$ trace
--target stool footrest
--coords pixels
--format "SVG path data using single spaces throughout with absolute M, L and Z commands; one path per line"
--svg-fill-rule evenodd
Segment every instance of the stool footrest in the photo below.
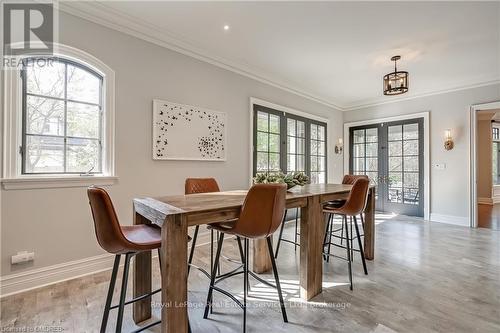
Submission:
M 161 288 L 147 294 L 145 294 L 130 300 L 124 303 L 124 305 L 127 305 L 143 299 L 150 297 L 155 294 L 161 291 Z M 111 306 L 109 310 L 114 309 L 119 307 L 118 303 L 117 305 Z

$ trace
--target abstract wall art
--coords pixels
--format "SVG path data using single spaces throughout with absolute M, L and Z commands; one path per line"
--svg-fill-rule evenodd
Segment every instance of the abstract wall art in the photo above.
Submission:
M 153 104 L 153 160 L 193 160 L 226 161 L 226 113 L 214 111 L 199 107 L 174 103 L 162 100 L 154 99 Z

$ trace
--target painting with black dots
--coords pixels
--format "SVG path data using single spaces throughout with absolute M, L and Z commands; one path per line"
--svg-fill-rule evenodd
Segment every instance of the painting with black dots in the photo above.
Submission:
M 226 161 L 226 113 L 210 110 L 204 108 L 174 103 L 155 99 L 153 102 L 153 159 L 158 160 L 195 160 Z

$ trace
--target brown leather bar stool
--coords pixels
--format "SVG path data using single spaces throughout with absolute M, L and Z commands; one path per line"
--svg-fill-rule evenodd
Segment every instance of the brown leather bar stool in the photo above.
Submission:
M 121 332 L 125 305 L 141 300 L 161 291 L 161 288 L 128 301 L 125 300 L 127 288 L 128 276 L 131 258 L 138 253 L 158 249 L 158 254 L 160 257 L 161 237 L 161 229 L 151 225 L 146 225 L 120 226 L 113 204 L 109 195 L 104 189 L 91 186 L 87 190 L 90 205 L 94 222 L 95 231 L 98 243 L 104 250 L 110 253 L 115 254 L 115 258 L 101 325 L 100 332 L 105 333 L 110 310 L 118 307 L 118 313 L 116 327 L 116 332 Z M 125 255 L 125 259 L 119 304 L 111 306 L 121 255 Z M 160 323 L 162 321 L 156 321 L 145 326 L 133 332 L 140 332 Z
M 325 234 L 324 243 L 328 243 L 328 253 L 330 253 L 331 239 L 333 234 L 335 238 L 335 232 L 341 231 L 340 240 L 342 246 L 344 238 L 344 223 L 339 229 L 333 229 L 333 214 L 329 214 L 327 222 L 327 228 Z M 356 180 L 361 179 L 370 179 L 365 175 L 355 175 L 345 174 L 341 183 L 347 185 L 353 185 Z M 328 202 L 327 205 L 330 208 L 340 208 L 345 204 L 346 200 L 341 199 Z M 353 254 L 352 240 L 353 242 L 352 216 L 350 219 L 350 232 L 351 237 L 350 241 L 351 253 L 351 260 L 353 259 L 352 252 Z M 364 232 L 364 221 L 363 214 L 360 214 L 362 226 Z M 329 262 L 329 256 L 325 256 L 326 261 Z M 326 241 L 328 236 L 328 242 Z
M 359 250 L 362 261 L 364 272 L 367 276 L 368 273 L 366 265 L 365 258 L 356 216 L 362 214 L 366 208 L 369 188 L 370 181 L 366 178 L 359 178 L 354 183 L 347 200 L 341 207 L 324 206 L 323 212 L 332 216 L 335 214 L 341 215 L 343 219 L 343 227 L 345 227 L 346 237 L 346 244 L 348 267 L 349 271 L 350 287 L 351 291 L 353 288 L 352 278 L 351 255 L 352 255 L 351 246 L 347 221 L 348 216 L 353 218 Z M 328 245 L 328 251 L 325 255 L 329 256 L 333 256 L 330 252 L 330 248 Z M 344 248 L 343 246 L 330 242 L 329 244 Z
M 248 278 L 249 274 L 262 283 L 277 289 L 283 318 L 284 322 L 288 322 L 284 303 L 271 241 L 272 234 L 277 230 L 282 222 L 285 209 L 286 197 L 286 184 L 256 184 L 249 190 L 242 207 L 239 219 L 230 224 L 220 223 L 211 225 L 214 229 L 220 231 L 214 265 L 212 269 L 211 279 L 204 316 L 206 320 L 213 302 L 213 290 L 217 291 L 227 296 L 243 309 L 243 332 L 246 332 L 246 318 L 247 294 L 249 289 Z M 225 234 L 233 235 L 244 238 L 244 262 L 243 271 L 233 273 L 224 275 L 216 279 L 216 267 L 220 258 L 220 254 Z M 259 277 L 248 268 L 249 258 L 249 239 L 261 239 L 266 238 L 268 250 L 272 265 L 276 285 L 273 285 Z M 218 283 L 229 277 L 239 274 L 244 274 L 243 291 L 244 294 L 242 303 L 227 291 L 217 286 Z
M 216 180 L 213 178 L 187 178 L 185 182 L 185 195 L 195 194 L 208 193 L 220 192 L 220 190 Z M 202 268 L 192 264 L 196 244 L 200 225 L 197 225 L 194 232 L 189 256 L 188 263 L 189 264 L 188 271 L 188 275 L 191 267 L 193 267 L 199 270 L 203 273 L 210 279 L 211 277 L 209 272 Z M 210 260 L 211 265 L 210 269 L 212 268 L 214 260 L 213 256 L 214 230 L 210 227 L 211 237 Z M 243 258 L 243 251 L 240 238 L 237 236 L 238 246 L 240 253 L 241 258 Z M 237 268 L 241 268 L 242 262 L 237 262 L 229 258 L 225 258 L 230 261 L 241 265 Z M 220 266 L 218 266 L 218 274 L 220 274 Z

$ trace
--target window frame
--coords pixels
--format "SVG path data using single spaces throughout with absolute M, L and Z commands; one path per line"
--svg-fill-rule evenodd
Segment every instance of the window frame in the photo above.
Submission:
M 111 185 L 116 183 L 118 179 L 115 173 L 115 73 L 111 68 L 95 57 L 81 50 L 58 43 L 54 48 L 54 54 L 49 58 L 59 58 L 79 64 L 94 71 L 102 77 L 101 102 L 103 119 L 101 123 L 102 157 L 101 173 L 82 174 L 78 173 L 22 174 L 22 156 L 20 147 L 23 146 L 23 92 L 21 72 L 22 67 L 3 71 L 4 77 L 3 83 L 5 92 L 3 102 L 4 109 L 3 116 L 4 133 L 3 138 L 3 147 L 2 184 L 4 189 L 56 188 L 61 187 L 76 187 L 92 185 Z M 31 54 L 23 58 L 34 58 Z
M 51 59 L 65 65 L 64 98 L 47 96 L 29 93 L 27 89 L 27 74 L 25 66 L 21 69 L 22 103 L 22 133 L 21 131 L 22 140 L 20 148 L 21 160 L 21 175 L 88 175 L 90 174 L 99 175 L 103 174 L 104 157 L 103 152 L 104 147 L 103 142 L 104 127 L 103 86 L 104 78 L 100 73 L 80 62 L 56 56 L 50 57 L 42 56 L 44 57 L 25 57 L 27 61 L 42 59 Z M 26 128 L 27 124 L 26 120 L 27 114 L 27 100 L 28 96 L 32 96 L 47 99 L 58 100 L 64 103 L 64 133 L 62 136 L 41 134 L 28 134 Z M 64 171 L 60 172 L 26 172 L 26 166 L 27 136 L 62 138 L 64 142 L 63 157 L 63 165 Z M 67 102 L 95 106 L 99 107 L 99 129 L 98 138 L 89 138 L 69 136 L 67 133 L 68 124 L 67 119 L 68 109 Z M 73 172 L 67 171 L 67 143 L 68 139 L 82 139 L 98 141 L 99 148 L 99 156 L 100 170 L 88 172 Z M 67 96 L 68 89 L 67 84 L 67 71 L 68 65 L 81 69 L 93 75 L 99 79 L 99 103 L 93 103 L 69 99 Z
M 311 173 L 311 149 L 310 124 L 324 126 L 325 130 L 324 143 L 325 141 L 325 183 L 328 183 L 329 169 L 329 160 L 330 156 L 328 152 L 329 142 L 329 132 L 328 128 L 329 120 L 310 114 L 274 104 L 254 98 L 250 98 L 251 128 L 250 134 L 251 138 L 250 142 L 251 146 L 250 184 L 257 171 L 257 118 L 258 108 L 263 112 L 279 116 L 280 118 L 280 167 L 283 173 L 287 173 L 288 169 L 287 160 L 288 155 L 287 146 L 288 133 L 287 130 L 287 120 L 288 118 L 304 122 L 305 126 L 305 172 L 309 177 Z

